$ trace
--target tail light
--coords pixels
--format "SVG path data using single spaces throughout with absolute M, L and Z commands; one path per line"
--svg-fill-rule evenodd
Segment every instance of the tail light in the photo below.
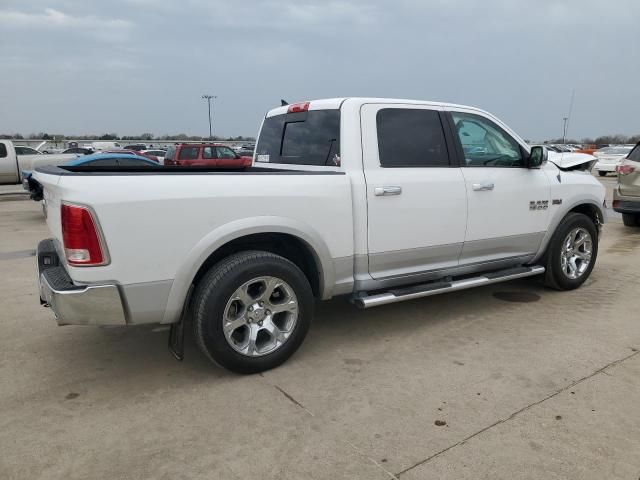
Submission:
M 105 265 L 108 263 L 106 254 L 101 243 L 96 221 L 88 208 L 76 205 L 62 204 L 61 209 L 61 217 L 63 244 L 67 261 L 70 265 L 81 266 L 96 266 Z
M 619 174 L 626 175 L 634 172 L 635 171 L 635 167 L 631 165 L 623 164 L 622 165 L 618 165 L 616 168 L 616 172 Z
M 305 103 L 300 103 L 292 104 L 288 107 L 287 112 L 288 113 L 293 113 L 304 112 L 308 111 L 310 106 L 310 102 L 303 102 Z

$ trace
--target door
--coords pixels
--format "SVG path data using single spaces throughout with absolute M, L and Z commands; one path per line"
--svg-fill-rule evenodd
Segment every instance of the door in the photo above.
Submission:
M 0 141 L 0 184 L 10 184 L 19 183 L 18 174 L 18 168 L 16 158 L 14 155 L 10 154 L 9 150 L 4 142 Z
M 467 211 L 466 196 L 461 169 L 450 161 L 453 144 L 451 137 L 447 141 L 440 111 L 435 107 L 391 104 L 387 105 L 369 104 L 362 107 L 361 114 L 363 141 L 363 158 L 366 183 L 368 215 L 368 250 L 369 274 L 376 279 L 388 279 L 456 266 L 463 245 Z
M 230 168 L 238 168 L 241 164 L 240 158 L 231 148 L 222 146 L 216 147 L 217 153 L 217 165 L 221 167 Z
M 215 146 L 205 146 L 202 150 L 202 157 L 204 162 L 202 162 L 208 166 L 217 167 L 219 164 L 217 157 L 218 155 Z
M 461 110 L 451 112 L 452 126 L 458 141 L 457 147 L 461 161 L 468 203 L 467 225 L 464 245 L 460 259 L 460 265 L 507 259 L 516 259 L 536 253 L 547 228 L 550 202 L 550 180 L 543 169 L 530 169 L 526 167 L 528 149 L 496 121 L 479 113 Z

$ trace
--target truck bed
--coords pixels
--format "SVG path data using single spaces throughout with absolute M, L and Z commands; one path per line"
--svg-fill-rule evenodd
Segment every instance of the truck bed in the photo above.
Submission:
M 50 175 L 65 176 L 95 176 L 164 175 L 244 175 L 248 174 L 255 175 L 345 175 L 343 171 L 330 170 L 314 171 L 298 169 L 287 169 L 256 167 L 255 166 L 244 168 L 235 169 L 207 167 L 161 166 L 156 168 L 148 167 L 98 166 L 85 165 L 87 166 L 48 166 L 37 168 L 37 172 Z

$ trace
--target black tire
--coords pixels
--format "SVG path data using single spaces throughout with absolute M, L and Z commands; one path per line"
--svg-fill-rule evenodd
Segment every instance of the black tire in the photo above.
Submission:
M 606 176 L 608 172 L 604 171 L 598 171 L 599 176 L 602 177 Z
M 197 284 L 192 303 L 194 334 L 197 344 L 204 354 L 217 364 L 234 372 L 245 374 L 256 373 L 275 368 L 284 362 L 299 348 L 305 337 L 312 321 L 314 299 L 308 279 L 294 263 L 280 256 L 264 251 L 245 251 L 230 256 L 213 266 Z M 234 292 L 243 284 L 261 276 L 273 276 L 286 281 L 296 295 L 298 304 L 297 319 L 287 340 L 273 352 L 260 356 L 248 356 L 233 349 L 223 332 L 225 309 Z
M 640 215 L 638 214 L 631 214 L 623 213 L 622 216 L 624 225 L 629 227 L 633 227 L 640 226 Z
M 546 259 L 545 285 L 558 290 L 571 290 L 579 287 L 584 283 L 591 273 L 596 262 L 598 250 L 598 231 L 592 219 L 585 215 L 580 213 L 569 213 L 564 218 L 556 229 L 551 239 L 547 250 Z M 577 278 L 573 279 L 568 277 L 562 268 L 562 263 L 561 256 L 564 242 L 571 231 L 576 228 L 583 228 L 588 232 L 591 237 L 592 248 L 591 260 L 585 271 Z

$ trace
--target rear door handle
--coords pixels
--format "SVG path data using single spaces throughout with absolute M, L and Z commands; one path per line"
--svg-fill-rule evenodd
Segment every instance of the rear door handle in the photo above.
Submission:
M 375 187 L 374 190 L 374 195 L 377 196 L 383 196 L 400 195 L 402 192 L 402 188 L 399 186 L 385 186 L 381 187 Z
M 476 183 L 472 184 L 472 187 L 474 191 L 486 191 L 493 190 L 494 188 L 494 183 L 486 182 L 482 182 L 484 183 Z

